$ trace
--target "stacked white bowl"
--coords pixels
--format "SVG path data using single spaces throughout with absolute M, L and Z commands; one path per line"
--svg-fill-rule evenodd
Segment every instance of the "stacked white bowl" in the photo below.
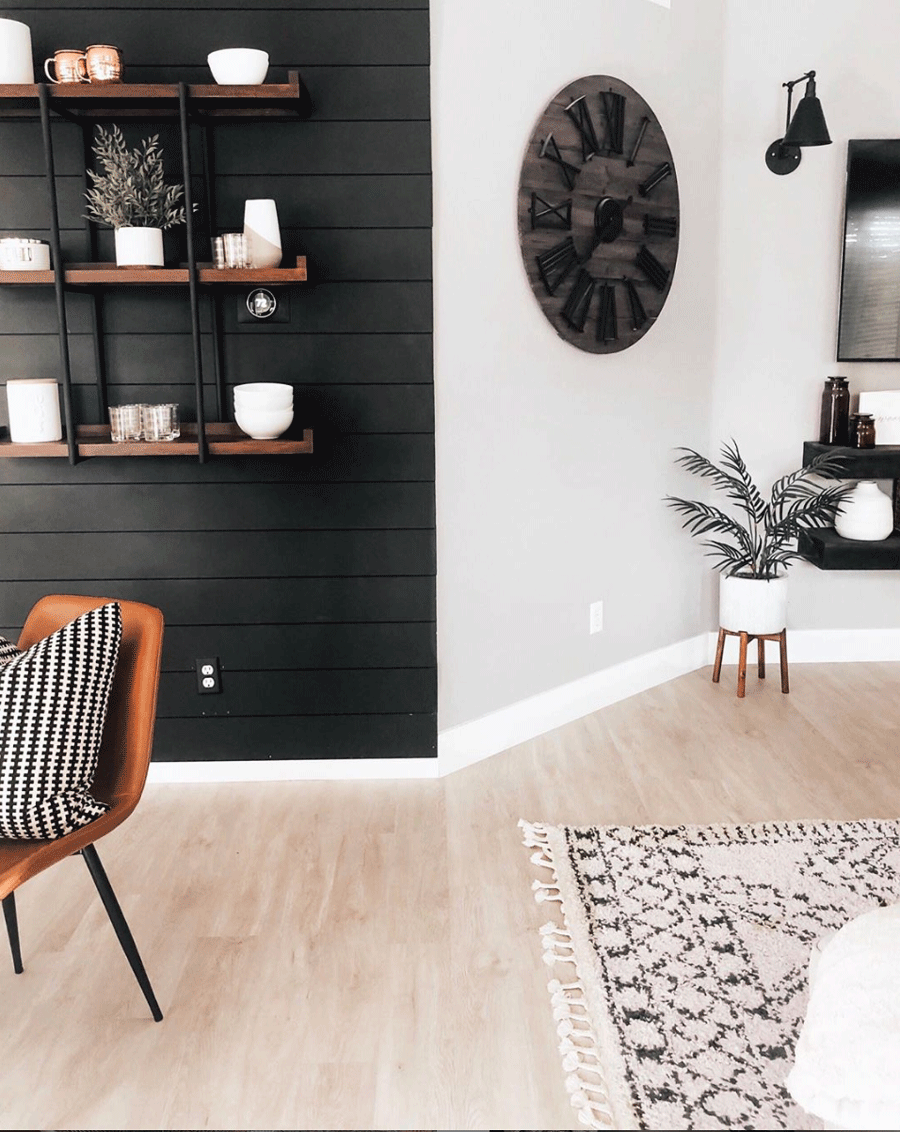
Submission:
M 288 429 L 293 419 L 293 387 L 288 384 L 256 382 L 235 386 L 234 391 L 235 420 L 240 428 L 253 439 L 276 439 Z

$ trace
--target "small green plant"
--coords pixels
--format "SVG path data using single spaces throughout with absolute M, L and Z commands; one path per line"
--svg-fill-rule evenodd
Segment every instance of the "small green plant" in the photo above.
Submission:
M 184 192 L 182 184 L 165 184 L 161 149 L 158 134 L 146 139 L 129 151 L 119 127 L 114 125 L 109 131 L 100 126 L 92 149 L 103 171 L 87 170 L 94 185 L 85 193 L 88 209 L 86 216 L 116 229 L 128 226 L 167 229 L 186 221 L 184 204 L 179 204 Z
M 843 457 L 833 453 L 821 453 L 806 466 L 775 481 L 767 503 L 750 475 L 734 440 L 721 447 L 722 465 L 718 466 L 690 448 L 678 448 L 683 454 L 675 460 L 693 474 L 712 481 L 712 485 L 736 505 L 738 518 L 706 503 L 666 495 L 664 502 L 686 517 L 683 527 L 695 536 L 713 534 L 720 537 L 701 541 L 714 561 L 714 568 L 728 574 L 770 580 L 784 570 L 791 561 L 802 558 L 792 543 L 802 530 L 832 525 L 843 500 L 853 488 L 853 483 L 822 485 L 818 477 L 839 477 L 844 465 Z

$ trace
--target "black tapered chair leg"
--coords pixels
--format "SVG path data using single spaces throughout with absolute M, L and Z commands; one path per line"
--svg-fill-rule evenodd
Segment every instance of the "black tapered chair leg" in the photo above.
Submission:
M 93 844 L 83 847 L 81 852 L 122 947 L 149 1006 L 155 1021 L 160 1022 L 163 1017 L 150 983 L 133 937 Z
M 2 900 L 3 910 L 15 974 L 23 973 L 23 968 L 21 956 L 15 900 L 15 893 L 11 892 Z

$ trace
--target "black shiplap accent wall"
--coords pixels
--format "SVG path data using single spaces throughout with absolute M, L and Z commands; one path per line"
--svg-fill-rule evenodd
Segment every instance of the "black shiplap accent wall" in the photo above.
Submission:
M 273 196 L 278 206 L 285 257 L 307 254 L 311 282 L 290 291 L 290 323 L 260 327 L 237 324 L 237 296 L 227 293 L 223 308 L 226 381 L 269 379 L 295 384 L 296 425 L 316 430 L 313 457 L 241 459 L 91 459 L 71 468 L 65 460 L 0 460 L 0 632 L 15 636 L 34 600 L 48 592 L 98 593 L 159 604 L 167 623 L 156 760 L 228 760 L 430 756 L 436 753 L 435 569 L 428 0 L 269 0 L 263 5 L 155 0 L 138 5 L 11 0 L 2 11 L 31 27 L 36 65 L 57 48 L 109 41 L 123 48 L 127 81 L 211 81 L 204 59 L 213 48 L 246 44 L 269 50 L 273 82 L 298 68 L 315 104 L 310 120 L 215 125 L 216 229 L 240 229 L 244 198 Z M 193 418 L 193 370 L 187 289 L 107 290 L 101 308 L 111 402 L 174 400 Z M 0 288 L 0 378 L 58 376 L 58 345 L 52 288 Z M 0 234 L 48 235 L 39 125 L 4 121 L 0 123 Z M 82 142 L 77 125 L 53 125 L 64 251 L 70 260 L 90 259 L 83 212 Z M 99 421 L 90 296 L 70 290 L 67 300 L 73 375 L 80 421 Z M 194 659 L 213 655 L 223 662 L 223 695 L 196 694 Z M 180 172 L 177 129 L 157 123 L 127 128 L 130 139 L 159 131 L 173 178 Z M 216 415 L 211 314 L 204 300 L 202 315 L 207 412 Z M 168 262 L 185 259 L 183 228 L 166 236 Z M 200 131 L 191 137 L 194 173 L 203 170 Z M 100 232 L 100 259 L 113 259 L 111 232 Z

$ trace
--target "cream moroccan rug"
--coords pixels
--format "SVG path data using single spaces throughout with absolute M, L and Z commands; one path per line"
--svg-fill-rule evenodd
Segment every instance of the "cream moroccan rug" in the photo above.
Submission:
M 556 975 L 549 984 L 568 1091 L 583 1123 L 590 1127 L 624 1129 L 818 1129 L 823 1124 L 794 1104 L 784 1085 L 807 1004 L 807 967 L 814 944 L 863 911 L 900 901 L 900 822 L 871 820 L 854 822 L 800 822 L 721 826 L 569 828 L 519 822 L 541 877 L 533 884 L 536 899 L 553 910 L 553 920 L 542 927 L 544 957 Z

